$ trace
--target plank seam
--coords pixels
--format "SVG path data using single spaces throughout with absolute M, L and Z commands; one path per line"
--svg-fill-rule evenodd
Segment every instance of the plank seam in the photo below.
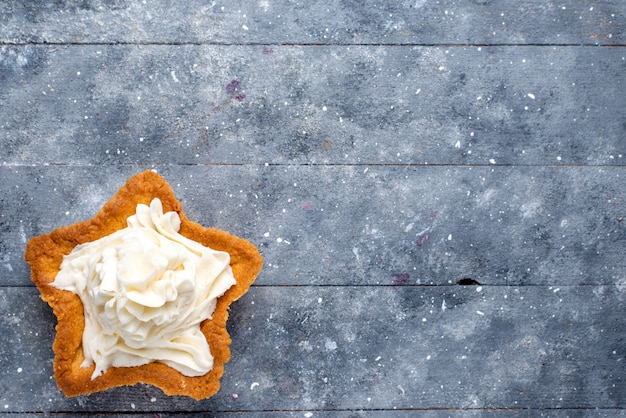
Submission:
M 582 406 L 580 407 L 479 407 L 474 408 L 448 407 L 418 408 L 403 407 L 397 408 L 348 408 L 326 409 L 249 409 L 227 410 L 220 409 L 210 410 L 178 411 L 156 410 L 116 411 L 80 411 L 83 415 L 135 415 L 145 413 L 173 415 L 212 413 L 231 413 L 235 414 L 246 413 L 292 413 L 315 412 L 319 413 L 326 412 L 394 412 L 403 411 L 407 412 L 418 411 L 440 411 L 461 412 L 465 411 L 504 412 L 541 411 L 624 411 L 626 408 L 620 407 L 588 407 Z M 19 412 L 0 412 L 0 415 L 10 415 L 30 413 L 31 414 L 40 414 L 44 411 L 21 411 Z M 54 414 L 75 414 L 79 411 L 67 410 L 60 410 L 58 411 L 45 411 L 45 415 Z
M 557 47 L 590 47 L 613 48 L 621 48 L 626 47 L 626 43 L 605 44 L 584 42 L 578 43 L 465 43 L 351 43 L 283 43 L 261 42 L 239 43 L 217 42 L 136 42 L 84 42 L 78 43 L 49 41 L 37 42 L 13 42 L 9 40 L 0 40 L 0 46 L 64 46 L 71 47 L 94 46 L 214 46 L 237 47 L 259 47 L 263 46 L 286 47 L 444 47 L 448 48 L 487 47 L 544 47 L 548 48 Z
M 179 163 L 175 164 L 167 163 L 121 163 L 108 165 L 98 164 L 47 163 L 34 163 L 30 164 L 20 163 L 11 163 L 4 161 L 1 166 L 8 168 L 51 167 L 85 168 L 94 167 L 144 167 L 161 168 L 165 167 L 169 168 L 176 167 L 419 167 L 472 167 L 481 168 L 510 167 L 531 168 L 535 167 L 554 168 L 626 168 L 626 163 L 598 164 L 505 164 L 501 163 L 493 164 L 485 163 L 465 164 L 443 163 Z
M 455 283 L 429 284 L 390 284 L 385 283 L 381 284 L 252 284 L 251 288 L 391 288 L 395 289 L 404 288 L 428 288 L 432 287 L 447 288 L 474 288 L 479 286 L 473 285 L 460 285 Z M 515 284 L 505 283 L 499 284 L 483 284 L 479 285 L 484 289 L 493 288 L 537 288 L 546 287 L 544 288 L 558 287 L 564 289 L 619 286 L 614 283 L 590 283 L 568 284 L 555 283 L 549 284 Z M 35 284 L 13 284 L 11 285 L 0 285 L 0 289 L 36 289 Z

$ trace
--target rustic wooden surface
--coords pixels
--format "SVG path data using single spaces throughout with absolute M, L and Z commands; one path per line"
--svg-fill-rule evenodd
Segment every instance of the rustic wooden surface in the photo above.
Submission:
M 241 1 L 89 0 L 52 2 L 7 0 L 0 4 L 0 327 L 0 415 L 193 416 L 326 417 L 626 417 L 626 113 L 626 2 L 574 0 L 557 2 L 472 0 L 346 1 L 293 2 L 282 0 Z M 51 371 L 55 318 L 32 284 L 22 253 L 27 239 L 92 216 L 129 176 L 146 169 L 155 169 L 170 182 L 191 219 L 247 238 L 261 249 L 266 264 L 254 287 L 231 308 L 232 355 L 217 396 L 201 402 L 165 395 L 145 384 L 67 399 L 57 390 Z

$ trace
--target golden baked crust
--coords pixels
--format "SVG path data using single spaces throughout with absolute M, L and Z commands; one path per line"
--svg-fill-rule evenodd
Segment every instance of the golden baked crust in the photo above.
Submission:
M 262 266 L 262 258 L 256 247 L 247 241 L 220 230 L 204 227 L 187 219 L 171 188 L 161 176 L 151 171 L 146 171 L 130 178 L 124 186 L 116 193 L 92 219 L 57 229 L 48 234 L 31 238 L 26 247 L 25 259 L 31 267 L 32 279 L 40 291 L 43 299 L 51 306 L 58 320 L 53 350 L 55 354 L 54 365 L 54 374 L 58 387 L 68 396 L 87 394 L 117 386 L 132 385 L 142 382 L 159 387 L 168 395 L 183 395 L 199 399 L 208 398 L 219 390 L 224 365 L 230 358 L 230 337 L 226 329 L 229 305 L 244 294 L 255 279 Z M 76 245 L 96 240 L 126 227 L 126 219 L 135 213 L 137 204 L 142 203 L 149 205 L 153 198 L 160 198 L 164 212 L 176 210 L 181 220 L 180 234 L 214 249 L 229 252 L 231 259 L 231 266 L 236 282 L 218 301 L 212 319 L 203 321 L 201 327 L 214 357 L 214 368 L 203 376 L 189 377 L 162 363 L 152 363 L 135 367 L 112 367 L 95 379 L 91 379 L 95 366 L 83 367 L 82 335 L 85 326 L 83 306 L 79 296 L 69 291 L 64 291 L 48 285 L 55 280 L 64 256 L 70 253 Z

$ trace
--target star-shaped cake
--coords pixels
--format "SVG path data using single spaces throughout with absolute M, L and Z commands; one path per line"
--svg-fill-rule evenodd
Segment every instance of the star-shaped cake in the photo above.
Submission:
M 51 306 L 58 321 L 54 344 L 54 376 L 60 389 L 68 396 L 87 394 L 113 387 L 143 383 L 155 385 L 169 395 L 183 395 L 199 399 L 208 398 L 218 391 L 225 364 L 230 358 L 230 337 L 226 329 L 229 305 L 245 293 L 261 270 L 262 258 L 254 244 L 220 230 L 204 227 L 187 219 L 172 189 L 161 176 L 150 170 L 130 178 L 92 219 L 57 229 L 48 234 L 32 238 L 26 246 L 25 258 L 30 266 L 33 280 L 45 301 Z

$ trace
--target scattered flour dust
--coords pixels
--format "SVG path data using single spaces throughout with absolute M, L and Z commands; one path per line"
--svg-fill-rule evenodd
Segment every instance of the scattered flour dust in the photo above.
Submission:
M 325 343 L 325 347 L 326 351 L 333 351 L 337 349 L 337 344 L 335 341 L 328 339 L 327 339 Z

